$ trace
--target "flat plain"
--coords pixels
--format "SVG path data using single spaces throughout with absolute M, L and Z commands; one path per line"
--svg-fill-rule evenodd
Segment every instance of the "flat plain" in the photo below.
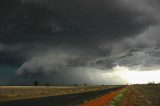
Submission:
M 115 86 L 109 85 L 111 86 L 0 86 L 0 102 L 10 101 L 17 100 L 33 98 L 45 97 L 52 96 L 62 95 L 66 94 L 70 94 L 86 92 L 95 91 L 99 90 L 112 88 L 117 87 L 119 86 Z

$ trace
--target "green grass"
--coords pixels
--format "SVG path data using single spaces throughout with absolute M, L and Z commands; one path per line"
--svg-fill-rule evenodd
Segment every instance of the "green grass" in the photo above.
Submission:
M 124 96 L 124 93 L 128 90 L 126 89 L 125 89 L 115 97 L 111 102 L 109 106 L 119 106 L 119 105 L 121 102 Z

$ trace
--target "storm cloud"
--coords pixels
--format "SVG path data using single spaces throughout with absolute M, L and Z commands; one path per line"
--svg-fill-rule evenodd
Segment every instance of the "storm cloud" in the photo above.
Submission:
M 8 43 L 23 43 L 46 42 L 55 44 L 64 43 L 80 43 L 87 44 L 87 43 L 95 45 L 97 43 L 104 41 L 116 40 L 128 36 L 134 36 L 145 31 L 149 27 L 155 23 L 154 17 L 148 13 L 142 10 L 129 8 L 129 6 L 122 5 L 116 0 L 110 0 L 108 1 L 104 0 L 100 1 L 94 0 L 90 1 L 80 0 L 75 0 L 77 1 L 71 0 L 67 1 L 61 0 L 62 1 L 54 0 L 55 1 L 48 0 L 45 2 L 40 0 L 35 2 L 26 0 L 20 1 L 16 0 L 12 5 L 10 2 L 5 2 L 4 14 L 1 14 L 2 19 L 1 20 L 1 42 Z M 3 1 L 0 2 L 4 5 Z
M 15 1 L 7 0 L 0 0 L 0 5 L 0 63 L 11 65 L 15 65 L 19 67 L 17 70 L 17 75 L 31 76 L 38 75 L 42 76 L 44 75 L 63 76 L 68 73 L 75 75 L 79 72 L 79 81 L 84 74 L 80 74 L 80 69 L 89 70 L 86 72 L 92 72 L 92 70 L 99 69 L 101 73 L 104 70 L 111 70 L 118 65 L 134 68 L 138 66 L 149 69 L 148 67 L 154 67 L 159 65 L 159 55 L 153 56 L 152 53 L 158 54 L 157 53 L 160 45 L 158 41 L 160 40 L 159 33 L 159 18 L 160 14 L 158 13 L 159 7 L 159 1 L 155 0 L 151 1 L 147 0 L 133 0 L 135 1 L 127 0 L 77 0 L 13 0 Z M 138 58 L 139 55 L 143 59 Z M 151 58 L 152 62 L 149 61 Z M 141 61 L 142 59 L 145 63 Z

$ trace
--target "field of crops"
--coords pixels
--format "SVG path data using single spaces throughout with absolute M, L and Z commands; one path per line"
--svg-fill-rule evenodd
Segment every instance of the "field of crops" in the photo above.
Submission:
M 59 95 L 70 94 L 75 93 L 86 92 L 99 90 L 109 88 L 116 87 L 114 86 L 0 86 L 0 102 L 7 101 L 23 99 L 33 98 L 42 97 L 52 96 Z

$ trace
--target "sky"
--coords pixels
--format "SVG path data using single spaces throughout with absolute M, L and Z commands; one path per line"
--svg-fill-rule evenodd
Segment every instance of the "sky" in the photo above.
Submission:
M 160 1 L 158 0 L 0 0 L 0 85 L 19 85 L 32 84 L 34 80 L 38 80 L 40 83 L 63 84 L 82 84 L 86 83 L 91 84 L 128 84 L 153 82 L 160 83 L 160 78 L 157 76 L 160 75 L 160 29 Z

